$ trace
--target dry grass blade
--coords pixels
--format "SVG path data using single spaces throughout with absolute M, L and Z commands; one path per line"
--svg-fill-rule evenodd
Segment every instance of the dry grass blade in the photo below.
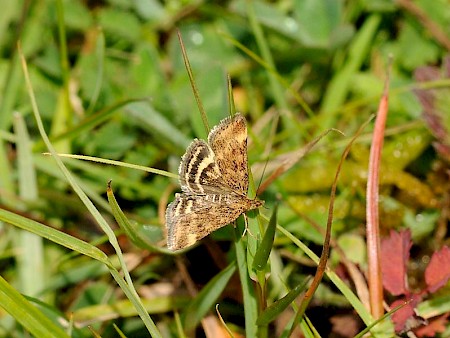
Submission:
M 310 142 L 304 147 L 298 150 L 283 154 L 279 156 L 268 162 L 266 168 L 271 173 L 267 179 L 262 183 L 258 189 L 257 194 L 258 195 L 265 191 L 270 184 L 281 175 L 291 168 L 306 154 L 325 136 L 332 131 L 339 132 L 337 133 L 344 134 L 337 129 L 331 128 L 320 134 L 317 138 Z M 257 167 L 256 170 L 260 170 Z

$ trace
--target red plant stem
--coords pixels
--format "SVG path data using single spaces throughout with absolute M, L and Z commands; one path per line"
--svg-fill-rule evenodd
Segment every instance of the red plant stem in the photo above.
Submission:
M 380 258 L 380 247 L 379 214 L 378 206 L 379 198 L 379 171 L 381 160 L 381 152 L 383 145 L 384 133 L 388 110 L 388 99 L 389 77 L 386 82 L 383 97 L 381 98 L 376 119 L 370 155 L 368 173 L 366 209 L 367 226 L 366 229 L 368 257 L 368 278 L 371 313 L 375 319 L 382 317 L 384 312 L 383 307 L 383 292 L 381 271 Z

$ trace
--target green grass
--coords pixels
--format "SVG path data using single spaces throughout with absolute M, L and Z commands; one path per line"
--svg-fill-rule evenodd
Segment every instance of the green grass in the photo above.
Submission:
M 376 337 L 392 337 L 394 327 L 389 317 L 379 322 L 366 306 L 364 273 L 368 271 L 366 240 L 366 187 L 373 122 L 356 138 L 339 174 L 331 232 L 331 252 L 326 271 L 310 302 L 300 303 L 314 276 L 324 241 L 332 185 L 343 151 L 363 124 L 377 111 L 391 57 L 389 107 L 380 171 L 380 226 L 383 237 L 392 229 L 411 229 L 415 247 L 410 262 L 420 262 L 448 242 L 448 183 L 446 149 L 450 148 L 448 96 L 450 81 L 443 72 L 419 84 L 414 75 L 421 66 L 443 68 L 450 18 L 446 1 L 413 1 L 427 20 L 419 20 L 416 12 L 401 1 L 347 2 L 310 0 L 286 2 L 250 1 L 209 2 L 193 1 L 85 1 L 42 0 L 29 2 L 5 1 L 0 16 L 0 199 L 1 263 L 0 304 L 0 337 L 91 337 L 94 332 L 103 337 L 159 337 L 199 336 L 216 328 L 236 337 L 286 337 L 294 328 L 308 337 L 354 336 L 368 327 Z M 234 108 L 248 118 L 251 196 L 263 181 L 265 206 L 248 214 L 248 234 L 243 237 L 244 219 L 240 219 L 235 231 L 230 225 L 217 231 L 191 249 L 175 255 L 165 248 L 164 210 L 179 189 L 175 178 L 180 158 L 193 138 L 207 138 L 204 116 L 210 128 L 230 113 L 228 73 L 231 79 Z M 436 113 L 444 130 L 436 141 L 436 131 L 426 123 L 427 109 L 418 99 L 415 90 L 422 88 L 438 97 Z M 416 306 L 430 319 L 446 313 L 445 291 L 430 295 Z M 205 116 L 199 112 L 176 32 L 181 34 Z M 292 322 L 304 305 L 309 303 L 303 321 Z M 416 277 L 411 289 L 420 289 L 422 270 Z M 343 319 L 348 324 L 346 333 L 337 329 Z M 397 298 L 385 292 L 385 300 L 389 305 Z M 90 156 L 57 157 L 58 153 Z M 275 170 L 285 164 L 282 175 Z M 23 64 L 17 46 L 20 42 Z M 331 128 L 341 131 L 325 134 Z

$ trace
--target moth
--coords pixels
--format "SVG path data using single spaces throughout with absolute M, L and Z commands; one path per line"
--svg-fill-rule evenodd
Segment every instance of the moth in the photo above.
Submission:
M 238 113 L 231 117 L 225 118 L 216 126 L 212 129 L 208 136 L 208 141 L 196 139 L 191 143 L 182 157 L 179 167 L 179 179 L 182 192 L 175 195 L 175 200 L 169 204 L 166 210 L 167 245 L 170 250 L 179 250 L 190 246 L 214 231 L 234 221 L 244 212 L 262 206 L 264 201 L 247 198 L 248 182 L 247 131 L 246 119 Z

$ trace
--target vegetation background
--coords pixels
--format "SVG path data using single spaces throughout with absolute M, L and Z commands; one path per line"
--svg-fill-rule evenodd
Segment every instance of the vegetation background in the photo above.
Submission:
M 215 305 L 234 336 L 282 336 L 297 306 L 287 307 L 269 323 L 256 327 L 258 304 L 270 305 L 315 273 L 316 265 L 302 246 L 278 230 L 263 279 L 248 267 L 252 281 L 232 262 L 248 259 L 238 247 L 248 239 L 233 239 L 232 227 L 225 227 L 188 252 L 178 256 L 156 249 L 164 247 L 164 209 L 178 189 L 176 179 L 139 170 L 73 159 L 62 161 L 71 174 L 62 170 L 55 157 L 41 155 L 48 150 L 33 109 L 16 45 L 20 41 L 45 132 L 58 153 L 89 155 L 176 173 L 180 157 L 194 137 L 205 139 L 207 135 L 186 71 L 176 30 L 180 30 L 210 126 L 230 114 L 226 75 L 230 74 L 236 110 L 246 115 L 249 126 L 249 160 L 257 186 L 267 163 L 267 175 L 284 159 L 299 160 L 293 155 L 331 127 L 346 134 L 330 133 L 285 174 L 277 178 L 260 197 L 267 205 L 260 212 L 270 218 L 276 200 L 280 200 L 277 223 L 320 256 L 332 182 L 344 147 L 362 124 L 376 112 L 388 69 L 390 73 L 389 111 L 380 177 L 380 232 L 386 237 L 390 230 L 408 229 L 403 254 L 384 247 L 393 256 L 402 256 L 408 279 L 408 292 L 423 295 L 414 305 L 420 311 L 412 326 L 429 329 L 426 334 L 416 331 L 417 336 L 448 336 L 449 288 L 445 286 L 424 296 L 424 272 L 432 254 L 448 245 L 450 134 L 450 60 L 445 58 L 450 49 L 450 6 L 447 0 L 410 0 L 340 1 L 335 0 L 257 1 L 51 0 L 2 0 L 0 14 L 0 239 L 1 257 L 0 336 L 63 337 L 117 336 L 120 331 L 126 337 L 167 336 L 227 336 L 214 311 Z M 336 199 L 330 267 L 364 304 L 360 291 L 367 268 L 365 237 L 365 193 L 372 123 L 356 141 L 341 172 Z M 352 337 L 367 326 L 356 303 L 333 282 L 325 277 L 306 313 L 310 321 L 296 328 L 294 336 Z M 119 205 L 129 220 L 128 227 L 118 227 L 105 194 L 110 179 Z M 348 267 L 355 267 L 362 279 L 355 280 Z M 393 327 L 386 326 L 380 335 L 393 335 Z M 398 334 L 410 328 L 394 322 Z M 387 304 L 399 298 L 386 292 Z M 439 264 L 446 271 L 448 255 Z M 115 236 L 105 229 L 105 224 L 114 228 Z

